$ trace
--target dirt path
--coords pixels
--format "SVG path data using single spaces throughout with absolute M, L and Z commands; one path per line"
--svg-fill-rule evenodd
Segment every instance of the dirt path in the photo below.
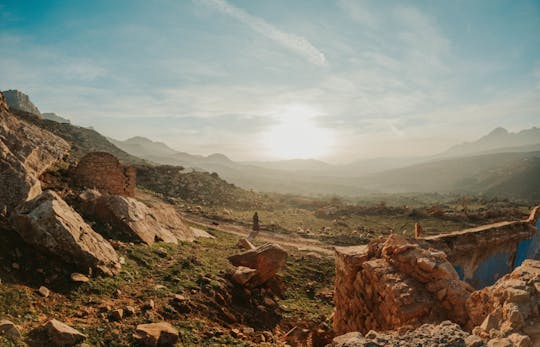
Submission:
M 315 252 L 327 256 L 334 256 L 334 246 L 316 240 L 304 238 L 297 236 L 290 236 L 262 231 L 257 235 L 256 240 L 261 241 L 276 243 L 286 247 L 294 248 L 303 251 Z M 221 222 L 217 225 L 213 224 L 211 220 L 199 216 L 187 215 L 183 213 L 183 219 L 194 225 L 204 228 L 213 228 L 213 229 L 242 237 L 247 237 L 251 231 L 243 227 L 237 225 Z

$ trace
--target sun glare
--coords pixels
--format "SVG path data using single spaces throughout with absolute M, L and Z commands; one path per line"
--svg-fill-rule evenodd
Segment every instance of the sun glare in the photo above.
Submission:
M 332 141 L 332 134 L 327 130 L 318 126 L 315 122 L 313 118 L 320 114 L 315 110 L 306 106 L 289 106 L 282 110 L 276 113 L 279 123 L 264 134 L 262 138 L 263 145 L 265 146 L 272 156 L 282 159 L 301 159 L 316 158 L 327 154 L 330 148 Z

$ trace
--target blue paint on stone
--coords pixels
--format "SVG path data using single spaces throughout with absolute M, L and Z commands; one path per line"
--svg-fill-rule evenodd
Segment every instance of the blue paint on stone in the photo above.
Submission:
M 513 270 L 511 260 L 514 252 L 500 252 L 490 256 L 480 264 L 474 273 L 472 279 L 466 279 L 472 286 L 478 289 L 491 285 L 496 282 L 496 280 Z
M 465 276 L 464 275 L 464 269 L 460 266 L 454 266 L 454 268 L 456 271 L 461 281 L 462 280 L 463 280 Z

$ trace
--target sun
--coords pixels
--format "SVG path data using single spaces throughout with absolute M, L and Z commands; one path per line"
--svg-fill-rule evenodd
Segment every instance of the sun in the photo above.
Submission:
M 286 107 L 275 113 L 278 119 L 278 124 L 271 128 L 262 135 L 262 143 L 272 156 L 282 159 L 304 159 L 321 157 L 329 152 L 332 142 L 332 135 L 330 131 L 317 125 L 314 118 L 321 113 L 310 107 L 302 105 L 294 105 Z

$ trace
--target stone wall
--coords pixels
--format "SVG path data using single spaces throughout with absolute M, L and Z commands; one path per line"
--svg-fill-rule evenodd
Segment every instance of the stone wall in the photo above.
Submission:
M 462 324 L 467 323 L 467 314 L 465 310 L 465 303 L 473 288 L 459 280 L 458 274 L 447 260 L 444 253 L 433 249 L 423 249 L 417 244 L 397 235 L 391 235 L 388 239 L 372 241 L 368 246 L 346 247 L 336 249 L 336 273 L 334 330 L 338 334 L 354 331 L 366 333 L 370 330 L 382 331 L 396 329 L 402 327 L 416 327 L 426 323 L 437 323 L 447 319 Z
M 132 197 L 135 195 L 136 181 L 136 172 L 135 168 L 122 166 L 116 157 L 106 152 L 92 152 L 84 156 L 79 162 L 77 166 L 72 172 L 72 177 L 75 184 L 82 188 L 87 188 L 96 189 L 102 193 L 127 196 Z
M 537 230 L 534 224 L 537 209 L 534 209 L 529 220 L 502 222 L 483 226 L 439 235 L 426 237 L 419 240 L 424 246 L 438 249 L 446 253 L 449 261 L 454 265 L 462 279 L 479 289 L 492 284 L 501 277 L 510 272 L 522 263 L 525 258 L 534 258 L 532 252 L 534 247 L 539 246 L 532 242 Z

